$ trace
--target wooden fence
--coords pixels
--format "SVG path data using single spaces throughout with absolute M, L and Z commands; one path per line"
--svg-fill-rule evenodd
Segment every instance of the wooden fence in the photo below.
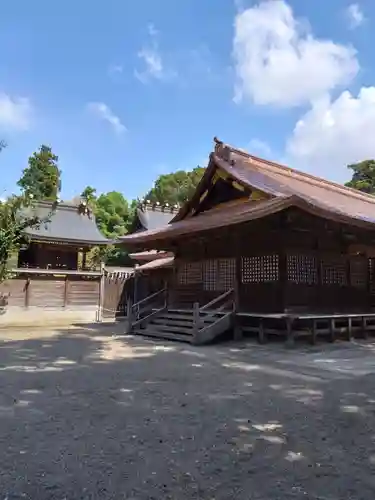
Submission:
M 100 298 L 100 284 L 101 272 L 79 271 L 68 271 L 33 269 L 18 269 L 13 271 L 13 277 L 0 284 L 0 290 L 1 304 L 3 308 L 21 307 L 26 308 L 30 307 L 53 308 L 71 308 L 85 306 L 99 306 Z
M 35 269 L 14 269 L 11 278 L 0 284 L 0 323 L 7 324 L 33 322 L 43 323 L 43 319 L 60 319 L 77 318 L 81 321 L 99 321 L 105 318 L 125 317 L 126 313 L 126 301 L 133 291 L 133 281 L 130 273 L 108 273 L 104 271 L 78 271 Z

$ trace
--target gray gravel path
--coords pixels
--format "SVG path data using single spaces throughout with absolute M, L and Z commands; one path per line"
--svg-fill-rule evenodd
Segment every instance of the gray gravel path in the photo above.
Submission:
M 33 331 L 0 331 L 0 500 L 25 499 L 41 500 L 112 499 L 172 499 L 263 500 L 298 499 L 344 500 L 348 499 L 373 500 L 375 495 L 375 351 L 372 344 L 346 344 L 288 351 L 282 346 L 261 347 L 251 344 L 240 346 L 231 344 L 201 348 L 135 339 L 112 339 L 109 326 L 97 330 Z

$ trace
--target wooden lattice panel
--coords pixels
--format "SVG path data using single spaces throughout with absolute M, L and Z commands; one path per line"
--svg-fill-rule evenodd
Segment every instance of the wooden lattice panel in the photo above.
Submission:
M 241 262 L 241 279 L 242 283 L 256 283 L 273 282 L 279 280 L 279 257 L 276 253 L 272 255 L 248 257 L 242 257 Z
M 218 259 L 218 273 L 219 277 L 218 281 L 219 291 L 226 291 L 234 287 L 235 283 L 236 267 L 236 260 L 233 258 L 226 259 Z
M 332 285 L 347 286 L 347 266 L 346 259 L 342 257 L 337 257 L 339 258 L 322 259 L 321 264 L 321 269 L 322 283 L 325 285 Z
M 350 282 L 351 286 L 358 288 L 367 288 L 367 277 L 368 279 L 367 270 L 367 259 L 362 257 L 352 258 L 350 262 Z
M 178 284 L 182 285 L 186 285 L 187 283 L 188 278 L 187 277 L 187 267 L 186 263 L 180 263 L 177 269 L 177 280 Z
M 203 289 L 207 291 L 213 291 L 217 290 L 218 286 L 218 276 L 217 261 L 213 259 L 209 260 L 205 260 L 203 263 Z
M 287 275 L 288 281 L 297 284 L 305 284 L 312 285 L 318 283 L 317 262 L 315 257 L 311 255 L 305 255 L 287 255 Z
M 202 262 L 184 262 L 179 265 L 177 273 L 177 277 L 178 283 L 184 285 L 188 285 L 202 283 Z

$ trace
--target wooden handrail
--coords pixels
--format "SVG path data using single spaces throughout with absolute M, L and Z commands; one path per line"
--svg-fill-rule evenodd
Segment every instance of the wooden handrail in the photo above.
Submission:
M 234 292 L 234 288 L 232 288 L 227 291 L 223 293 L 223 294 L 215 298 L 200 308 L 200 312 L 202 312 L 210 308 L 217 303 L 229 296 Z
M 136 303 L 132 305 L 132 309 L 135 309 L 141 305 L 142 305 L 161 295 L 166 292 L 167 289 L 165 288 L 162 289 L 152 294 Z

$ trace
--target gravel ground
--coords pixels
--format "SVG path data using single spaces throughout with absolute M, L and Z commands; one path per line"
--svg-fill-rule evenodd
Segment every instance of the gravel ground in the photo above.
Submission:
M 290 352 L 282 346 L 261 347 L 254 344 L 229 344 L 202 348 L 131 338 L 111 339 L 112 326 L 99 329 L 52 331 L 0 331 L 0 500 L 25 499 L 41 500 L 110 499 L 168 499 L 279 500 L 283 499 L 374 500 L 375 485 L 375 346 L 370 343 L 298 348 Z

